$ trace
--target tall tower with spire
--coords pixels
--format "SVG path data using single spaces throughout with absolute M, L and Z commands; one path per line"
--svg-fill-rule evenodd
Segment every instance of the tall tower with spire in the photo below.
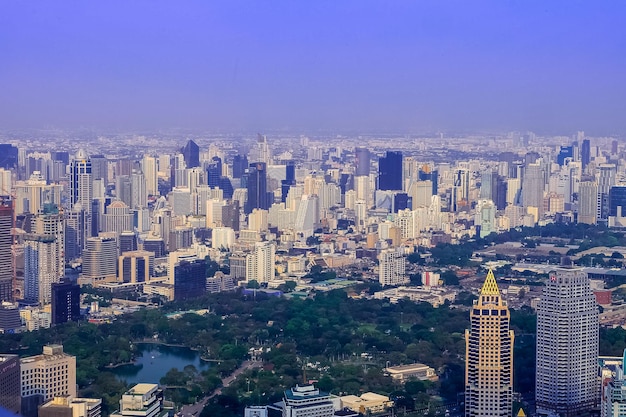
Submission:
M 507 417 L 512 415 L 513 371 L 513 354 L 514 332 L 509 329 L 510 323 L 510 313 L 506 303 L 501 296 L 493 273 L 490 269 L 483 285 L 479 298 L 474 304 L 470 314 L 471 329 L 465 331 L 466 349 L 465 399 L 466 408 L 465 417 Z

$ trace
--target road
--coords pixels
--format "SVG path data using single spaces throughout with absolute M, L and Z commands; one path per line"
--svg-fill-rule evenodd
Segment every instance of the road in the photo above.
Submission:
M 244 361 L 241 366 L 234 371 L 231 375 L 222 379 L 222 386 L 214 391 L 212 394 L 203 398 L 194 404 L 183 406 L 177 416 L 184 417 L 193 417 L 199 415 L 208 401 L 216 396 L 221 394 L 223 388 L 227 387 L 240 375 L 247 370 L 257 368 L 262 366 L 262 361 Z

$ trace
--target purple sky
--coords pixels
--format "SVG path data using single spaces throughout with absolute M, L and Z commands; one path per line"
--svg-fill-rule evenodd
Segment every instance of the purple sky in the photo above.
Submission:
M 325 1 L 321 0 L 177 1 L 44 1 L 8 0 L 0 3 L 0 128 L 79 127 L 138 129 L 173 128 L 247 130 L 289 129 L 294 132 L 322 130 L 380 130 L 402 132 L 473 130 L 534 130 L 539 132 L 568 134 L 580 129 L 592 134 L 626 134 L 626 2 L 616 1 L 555 2 L 537 1 Z

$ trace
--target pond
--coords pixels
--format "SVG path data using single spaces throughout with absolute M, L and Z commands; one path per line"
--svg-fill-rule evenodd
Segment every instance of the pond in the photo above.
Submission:
M 201 360 L 199 352 L 183 347 L 175 347 L 157 344 L 142 343 L 137 345 L 142 356 L 137 357 L 134 364 L 120 366 L 110 370 L 121 380 L 123 380 L 130 384 L 143 383 L 154 383 L 158 384 L 160 380 L 170 369 L 175 368 L 182 371 L 185 366 L 189 365 L 193 365 L 198 371 L 205 370 L 210 367 L 209 363 Z

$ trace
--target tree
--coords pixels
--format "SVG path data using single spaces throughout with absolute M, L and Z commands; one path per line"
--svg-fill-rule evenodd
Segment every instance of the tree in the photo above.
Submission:
M 251 280 L 246 284 L 246 288 L 255 289 L 259 289 L 260 287 L 260 285 L 257 280 Z

